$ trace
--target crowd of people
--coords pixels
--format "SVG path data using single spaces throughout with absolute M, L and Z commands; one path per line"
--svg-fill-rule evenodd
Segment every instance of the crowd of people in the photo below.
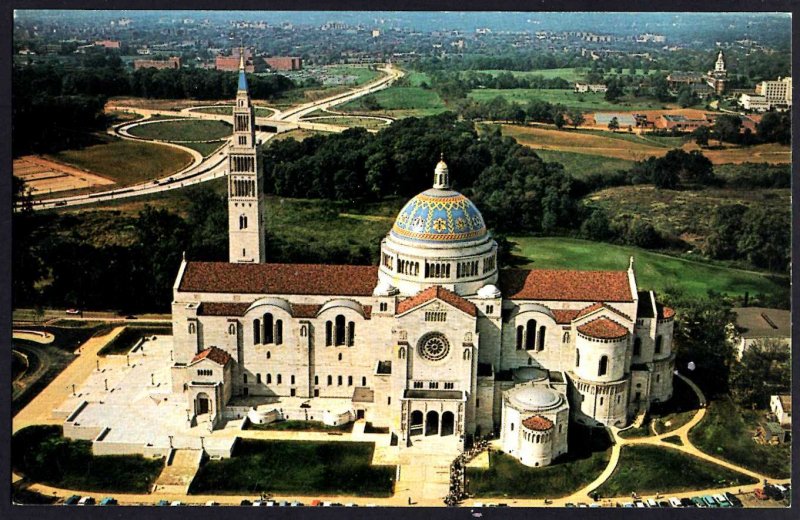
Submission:
M 472 447 L 460 454 L 450 465 L 450 483 L 448 495 L 445 497 L 444 502 L 446 506 L 456 506 L 461 501 L 468 497 L 465 484 L 466 466 L 468 463 L 482 452 L 490 449 L 489 439 L 476 440 Z

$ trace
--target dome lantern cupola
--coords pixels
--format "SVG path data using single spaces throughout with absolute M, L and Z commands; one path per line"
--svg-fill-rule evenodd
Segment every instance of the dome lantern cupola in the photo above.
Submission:
M 443 161 L 443 152 L 440 156 L 440 160 L 437 164 L 435 168 L 434 181 L 433 188 L 445 190 L 450 188 L 449 177 L 449 172 L 447 164 Z

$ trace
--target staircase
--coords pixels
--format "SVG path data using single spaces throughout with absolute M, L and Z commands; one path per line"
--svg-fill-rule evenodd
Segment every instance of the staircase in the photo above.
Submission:
M 171 452 L 164 469 L 156 481 L 155 486 L 154 493 L 173 494 L 188 494 L 189 488 L 196 474 L 202 459 L 203 450 L 183 449 L 178 449 Z

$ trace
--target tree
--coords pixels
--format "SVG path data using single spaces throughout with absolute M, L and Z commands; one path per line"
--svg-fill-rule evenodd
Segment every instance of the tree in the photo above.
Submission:
M 620 84 L 619 80 L 613 79 L 607 82 L 607 89 L 604 96 L 606 101 L 612 102 L 616 102 L 624 93 L 622 86 Z
M 711 134 L 711 131 L 709 127 L 705 125 L 697 127 L 692 133 L 692 135 L 697 145 L 701 147 L 708 146 L 709 139 Z
M 728 340 L 728 334 L 735 319 L 730 302 L 718 294 L 711 292 L 705 297 L 693 297 L 676 288 L 667 288 L 661 296 L 662 301 L 676 310 L 673 338 L 676 348 L 676 368 L 696 382 L 709 397 L 724 394 L 728 388 L 730 370 L 734 360 L 734 348 Z M 690 373 L 687 368 L 688 363 L 693 362 L 696 368 Z
M 573 109 L 567 114 L 574 129 L 581 125 L 585 122 L 585 117 L 582 111 L 578 109 Z
M 741 204 L 727 204 L 716 207 L 713 211 L 710 222 L 710 232 L 706 240 L 704 247 L 705 254 L 714 259 L 726 260 L 736 258 L 739 254 L 737 244 L 741 234 L 743 218 L 748 208 Z
M 610 239 L 613 235 L 611 228 L 611 224 L 606 211 L 601 208 L 594 208 L 581 225 L 581 237 L 591 240 L 600 241 Z
M 619 129 L 619 125 L 618 118 L 615 116 L 609 121 L 608 126 L 609 130 L 615 132 Z
M 782 271 L 788 268 L 791 257 L 791 220 L 789 211 L 759 206 L 753 206 L 743 215 L 741 232 L 737 245 L 739 252 L 753 265 L 766 268 L 773 271 Z
M 789 392 L 791 388 L 791 359 L 788 345 L 784 341 L 773 339 L 761 339 L 753 343 L 743 352 L 740 360 L 732 364 L 730 378 L 730 384 L 733 396 L 738 403 L 744 406 L 754 408 L 768 408 L 770 395 Z
M 677 102 L 681 107 L 685 108 L 696 104 L 699 100 L 698 96 L 695 93 L 689 86 L 684 86 L 679 90 L 677 98 Z
M 766 142 L 776 142 L 782 144 L 789 144 L 791 141 L 791 116 L 787 113 L 767 112 L 756 125 L 756 131 L 761 141 Z
M 562 129 L 565 125 L 566 124 L 566 120 L 563 113 L 561 112 L 557 112 L 554 116 L 554 122 L 555 126 L 559 129 Z
M 661 237 L 652 225 L 652 224 L 637 217 L 630 222 L 626 235 L 626 242 L 637 247 L 648 248 L 656 248 L 660 245 Z
M 716 118 L 713 129 L 715 134 L 721 145 L 722 141 L 734 143 L 738 142 L 742 121 L 738 115 L 722 114 Z

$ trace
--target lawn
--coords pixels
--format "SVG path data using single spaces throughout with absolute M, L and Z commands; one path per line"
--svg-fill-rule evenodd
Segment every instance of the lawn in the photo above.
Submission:
M 758 422 L 764 411 L 745 410 L 737 406 L 729 397 L 710 402 L 704 419 L 689 432 L 690 441 L 701 450 L 711 455 L 774 478 L 789 478 L 791 471 L 791 444 L 777 445 L 760 445 L 751 440 Z
M 749 484 L 757 482 L 750 477 L 670 448 L 644 445 L 622 446 L 619 463 L 610 477 L 596 490 L 601 497 L 612 497 L 629 496 L 633 491 L 640 494 L 669 493 Z
M 615 173 L 619 170 L 628 170 L 633 166 L 634 161 L 581 153 L 553 150 L 537 149 L 536 154 L 546 162 L 557 162 L 563 165 L 566 173 L 576 178 L 583 178 L 589 175 L 596 174 L 606 174 Z
M 138 137 L 168 141 L 204 141 L 219 140 L 231 136 L 232 126 L 224 121 L 199 119 L 185 119 L 187 120 L 167 121 L 150 124 L 143 124 L 129 129 L 130 134 Z
M 742 295 L 748 290 L 751 294 L 767 294 L 789 290 L 788 278 L 784 285 L 762 273 L 734 269 L 665 255 L 630 246 L 622 246 L 576 239 L 552 237 L 527 237 L 511 236 L 510 240 L 516 243 L 512 253 L 520 258 L 525 267 L 536 268 L 565 269 L 579 267 L 586 270 L 623 270 L 627 268 L 629 256 L 634 256 L 637 282 L 641 289 L 661 291 L 670 286 L 679 286 L 691 295 L 704 296 L 709 289 L 724 293 Z
M 393 86 L 372 94 L 380 106 L 380 109 L 373 111 L 368 110 L 364 105 L 363 97 L 337 107 L 335 108 L 340 111 L 380 115 L 388 115 L 394 117 L 421 117 L 437 114 L 446 111 L 445 104 L 435 91 L 414 86 Z
M 233 105 L 220 105 L 218 106 L 211 106 L 203 107 L 192 110 L 194 112 L 213 114 L 230 116 L 232 115 Z M 269 117 L 274 114 L 274 111 L 270 109 L 256 106 L 255 109 L 255 113 L 256 117 Z
M 645 421 L 640 428 L 632 428 L 619 432 L 619 436 L 623 438 L 630 438 L 651 436 L 654 428 L 657 434 L 661 434 L 678 429 L 690 421 L 695 415 L 699 409 L 699 403 L 695 392 L 681 379 L 676 376 L 673 380 L 673 395 L 671 399 L 665 402 L 652 404 Z
M 374 449 L 374 443 L 338 442 L 277 441 L 262 441 L 241 439 L 237 442 L 232 458 L 208 462 L 200 468 L 190 490 L 192 494 L 215 493 L 227 493 L 250 494 L 264 492 L 277 494 L 320 495 L 333 495 L 337 494 L 379 497 L 392 496 L 395 466 L 374 466 L 370 464 Z
M 246 429 L 250 430 L 273 431 L 300 431 L 323 432 L 352 432 L 354 423 L 352 422 L 336 426 L 329 426 L 320 421 L 281 420 L 267 424 L 260 424 L 248 423 Z
M 467 96 L 478 101 L 489 101 L 499 96 L 504 97 L 507 101 L 525 104 L 532 100 L 539 100 L 548 102 L 552 104 L 561 104 L 569 108 L 576 108 L 591 112 L 612 110 L 621 112 L 639 110 L 660 109 L 666 106 L 662 102 L 648 98 L 638 99 L 625 97 L 615 104 L 605 100 L 605 93 L 576 93 L 571 90 L 559 89 L 487 89 L 473 89 Z
M 271 138 L 270 141 L 278 141 L 288 139 L 294 139 L 300 142 L 309 137 L 316 135 L 325 135 L 329 133 L 316 130 L 304 129 L 294 129 L 289 131 L 280 133 Z
M 610 440 L 605 429 L 593 429 L 573 423 L 569 427 L 569 452 L 559 460 L 546 467 L 531 467 L 525 466 L 512 456 L 496 451 L 490 452 L 490 469 L 467 468 L 468 492 L 479 498 L 507 497 L 512 498 L 550 498 L 567 495 L 586 485 L 596 478 L 607 465 L 610 455 Z
M 474 71 L 479 73 L 490 74 L 496 76 L 502 73 L 510 73 L 516 77 L 521 77 L 540 76 L 548 79 L 561 78 L 569 82 L 578 82 L 584 79 L 586 68 L 555 68 L 553 69 L 536 69 L 528 71 L 515 71 L 499 69 L 487 69 Z M 466 73 L 473 72 L 471 71 L 463 71 Z
M 207 157 L 212 154 L 222 146 L 225 144 L 221 141 L 212 141 L 214 142 L 181 143 L 181 145 L 195 150 L 199 152 L 203 157 Z
M 11 460 L 13 469 L 32 480 L 56 487 L 98 492 L 119 492 L 146 493 L 164 467 L 164 458 L 149 459 L 139 455 L 94 456 L 91 451 L 91 442 L 81 440 L 75 441 L 64 438 L 61 426 L 30 426 L 15 433 L 12 439 Z
M 379 71 L 370 69 L 368 66 L 348 65 L 335 65 L 331 66 L 328 66 L 323 69 L 326 74 L 341 76 L 356 76 L 355 85 L 361 85 L 374 80 L 384 74 Z
M 364 118 L 341 116 L 343 117 L 330 116 L 329 114 L 320 119 L 310 119 L 306 118 L 303 120 L 312 123 L 325 124 L 346 127 L 361 127 L 369 129 L 381 129 L 387 127 L 389 123 L 383 120 Z
M 192 160 L 191 155 L 184 151 L 168 146 L 145 142 L 119 139 L 109 137 L 108 142 L 79 149 L 61 151 L 47 156 L 47 158 L 95 173 L 114 180 L 121 187 L 167 176 L 180 170 L 189 165 Z
M 172 335 L 172 328 L 171 324 L 154 324 L 152 325 L 145 325 L 127 326 L 110 342 L 99 351 L 97 355 L 102 356 L 118 354 L 126 354 L 135 346 L 138 341 L 145 337 L 149 337 L 155 335 Z

